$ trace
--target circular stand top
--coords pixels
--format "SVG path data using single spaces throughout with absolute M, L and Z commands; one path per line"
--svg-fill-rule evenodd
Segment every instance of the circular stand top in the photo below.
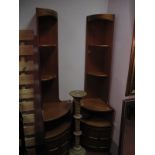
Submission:
M 88 94 L 84 91 L 80 90 L 73 90 L 75 91 L 71 91 L 69 94 L 73 97 L 77 98 L 81 98 L 87 95 Z

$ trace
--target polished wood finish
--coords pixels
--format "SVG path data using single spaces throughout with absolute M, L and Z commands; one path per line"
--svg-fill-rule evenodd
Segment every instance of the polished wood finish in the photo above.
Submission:
M 44 109 L 43 112 L 43 117 L 45 122 L 52 121 L 56 120 L 64 116 L 69 112 L 70 108 L 71 107 L 67 104 L 62 102 L 55 102 L 53 103 L 44 103 L 43 108 Z
M 70 119 L 68 118 L 70 113 L 70 105 L 63 102 L 60 102 L 59 98 L 58 79 L 59 79 L 58 74 L 58 16 L 56 11 L 48 9 L 41 8 L 37 8 L 36 10 L 37 22 L 37 34 L 38 32 L 37 40 L 37 44 L 39 53 L 38 54 L 39 60 L 38 65 L 39 63 L 39 77 L 41 102 L 43 122 L 44 124 L 43 128 L 44 130 L 42 134 L 43 140 L 43 144 L 42 148 L 44 148 L 44 150 L 41 154 L 38 147 L 38 149 L 37 153 L 42 155 L 43 154 L 50 154 L 61 155 L 69 150 L 68 148 L 70 143 L 66 143 L 62 140 L 70 141 L 68 139 L 70 133 L 66 131 L 70 129 L 70 122 L 69 124 Z M 66 127 L 66 123 L 67 121 L 67 125 Z
M 84 119 L 82 120 L 81 121 L 81 122 L 87 125 L 94 127 L 111 127 L 112 125 L 113 124 L 109 121 L 101 119 L 85 119 L 87 120 Z
M 81 101 L 81 106 L 86 109 L 91 111 L 102 112 L 112 111 L 112 108 L 108 105 L 102 100 L 99 98 L 87 98 L 82 100 Z
M 64 122 L 66 123 L 61 124 L 57 127 L 54 129 L 50 131 L 46 132 L 45 138 L 46 140 L 54 138 L 60 135 L 66 131 L 70 129 L 71 125 L 72 124 L 68 122 Z
M 39 8 L 36 9 L 37 13 L 37 16 L 42 17 L 43 16 L 44 17 L 48 17 L 49 16 L 53 18 L 56 18 L 57 20 L 57 12 L 53 10 L 49 9 Z
M 93 15 L 87 16 L 86 31 L 86 46 L 85 81 L 85 90 L 88 94 L 85 98 L 81 100 L 81 103 L 83 118 L 81 121 L 81 126 L 83 131 L 82 140 L 81 142 L 83 146 L 90 149 L 99 151 L 108 152 L 110 148 L 112 131 L 112 127 L 113 109 L 108 105 L 109 95 L 110 76 L 111 66 L 112 44 L 113 37 L 114 21 L 114 15 L 110 14 L 97 14 Z
M 46 146 L 45 144 L 46 150 L 46 154 L 50 153 L 53 154 L 62 155 L 64 152 L 66 155 L 69 149 L 71 137 L 70 131 L 71 133 L 71 123 L 69 122 L 64 122 L 64 123 L 59 125 L 59 126 L 56 127 L 52 130 L 48 132 L 46 132 L 45 138 Z
M 96 19 L 101 20 L 106 20 L 104 21 L 108 20 L 106 21 L 112 21 L 113 23 L 114 19 L 114 15 L 110 14 L 95 14 L 97 15 L 92 15 L 87 17 L 88 22 L 89 21 L 98 20 Z
M 57 21 L 57 14 L 55 11 L 47 9 L 39 8 L 36 9 L 37 19 L 38 39 L 38 45 L 40 61 L 40 77 L 41 85 L 42 91 L 41 89 L 42 97 L 42 104 L 45 104 L 43 103 L 48 102 L 59 101 L 58 92 L 58 47 L 58 41 L 57 36 L 58 38 L 57 29 L 58 26 Z
M 102 99 L 103 101 L 107 103 L 109 95 L 109 89 L 111 61 L 112 41 L 113 37 L 114 17 L 114 15 L 108 14 L 99 14 L 95 15 L 92 15 L 87 17 L 87 25 L 86 42 L 87 40 L 86 47 L 86 56 L 85 85 L 85 89 L 88 93 L 88 97 L 98 97 Z
M 100 77 L 108 77 L 108 75 L 101 71 L 88 71 L 87 74 L 91 76 Z

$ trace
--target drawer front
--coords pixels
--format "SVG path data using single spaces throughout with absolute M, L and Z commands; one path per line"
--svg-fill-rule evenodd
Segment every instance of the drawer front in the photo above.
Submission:
M 81 128 L 83 132 L 83 134 L 88 136 L 88 137 L 103 138 L 110 138 L 112 133 L 112 127 L 106 127 L 102 128 L 92 127 L 85 125 L 81 125 Z
M 51 139 L 47 139 L 45 140 L 46 144 L 46 148 L 48 149 L 53 148 L 55 148 L 62 145 L 63 144 L 67 141 L 71 139 L 71 135 L 69 131 L 66 131 L 66 132 L 58 136 Z
M 97 139 L 92 137 L 88 137 L 83 135 L 81 138 L 81 144 L 87 148 L 93 149 L 96 150 L 106 150 L 110 149 L 111 139 Z
M 61 145 L 54 148 L 47 149 L 47 154 L 50 155 L 67 155 L 69 150 L 69 141 L 66 141 L 65 143 Z

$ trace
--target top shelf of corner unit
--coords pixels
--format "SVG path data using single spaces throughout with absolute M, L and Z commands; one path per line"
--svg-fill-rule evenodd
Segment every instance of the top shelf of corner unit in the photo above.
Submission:
M 96 77 L 102 77 L 103 78 L 108 77 L 108 74 L 101 71 L 97 71 L 93 70 L 94 71 L 87 71 L 87 75 L 93 76 Z
M 36 8 L 36 10 L 38 17 L 51 16 L 54 18 L 57 18 L 57 12 L 53 10 L 41 8 Z
M 114 15 L 112 14 L 94 14 L 96 15 L 91 15 L 87 17 L 87 20 L 90 21 L 97 20 L 101 20 L 110 21 L 110 22 L 114 21 Z

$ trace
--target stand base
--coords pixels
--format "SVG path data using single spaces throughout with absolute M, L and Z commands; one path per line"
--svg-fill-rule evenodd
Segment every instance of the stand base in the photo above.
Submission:
M 73 147 L 71 150 L 70 148 L 69 155 L 86 155 L 86 152 L 84 148 L 80 146 L 76 147 Z

